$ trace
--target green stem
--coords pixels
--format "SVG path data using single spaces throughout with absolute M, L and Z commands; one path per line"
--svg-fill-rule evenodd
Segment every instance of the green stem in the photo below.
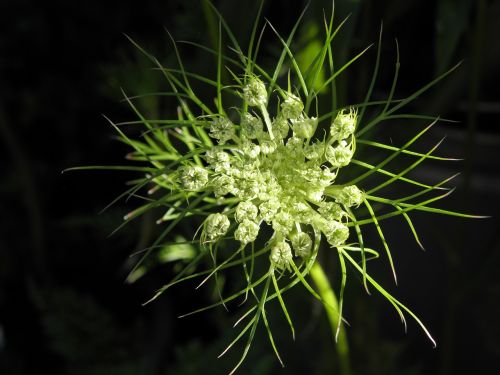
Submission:
M 271 140 L 275 139 L 272 131 L 272 124 L 266 107 L 263 104 L 259 107 L 264 118 L 265 123 Z
M 339 308 L 337 298 L 325 273 L 322 267 L 317 260 L 312 267 L 309 274 L 311 277 L 318 290 L 318 293 L 325 303 L 324 306 L 330 325 L 333 339 L 334 341 L 339 323 Z M 347 375 L 351 374 L 351 370 L 349 362 L 349 349 L 346 334 L 343 326 L 341 325 L 336 344 L 336 349 L 338 357 L 340 370 L 340 375 Z

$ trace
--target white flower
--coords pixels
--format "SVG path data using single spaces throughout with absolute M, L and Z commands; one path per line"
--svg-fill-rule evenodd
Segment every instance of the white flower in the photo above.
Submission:
M 356 128 L 357 120 L 357 112 L 351 109 L 347 115 L 343 110 L 339 112 L 331 125 L 330 130 L 330 134 L 333 139 L 337 141 L 340 141 L 347 138 L 353 134 Z
M 293 258 L 290 245 L 286 241 L 282 240 L 275 243 L 271 250 L 270 259 L 271 263 L 277 268 L 283 270 L 286 268 L 289 269 L 289 263 L 293 261 Z
M 290 93 L 286 93 L 286 97 L 283 103 L 281 103 L 281 113 L 285 118 L 290 119 L 296 119 L 301 116 L 304 106 L 300 98 Z
M 252 75 L 249 79 L 248 83 L 243 89 L 243 96 L 244 98 L 250 106 L 265 106 L 267 103 L 267 92 L 264 83 L 258 78 Z
M 241 125 L 242 135 L 250 139 L 254 139 L 260 136 L 263 130 L 263 125 L 262 121 L 259 117 L 253 116 L 247 112 L 242 115 L 241 121 Z
M 249 220 L 254 221 L 257 217 L 258 213 L 258 209 L 252 202 L 246 201 L 244 201 L 239 203 L 236 209 L 235 214 L 235 220 L 238 222 L 242 222 L 245 220 Z
M 340 192 L 335 198 L 338 203 L 342 204 L 347 207 L 358 206 L 362 203 L 363 199 L 363 193 L 356 185 L 350 185 L 352 186 L 347 186 L 343 188 Z
M 352 148 L 344 141 L 341 141 L 336 147 L 328 146 L 326 149 L 325 156 L 328 161 L 334 168 L 338 168 L 347 166 L 350 162 L 352 158 L 353 154 Z
M 188 166 L 179 168 L 179 173 L 181 182 L 184 188 L 189 191 L 195 191 L 200 189 L 206 185 L 208 181 L 208 172 L 204 168 L 197 166 Z
M 259 225 L 254 222 L 250 220 L 243 220 L 235 231 L 234 233 L 235 239 L 239 241 L 243 244 L 247 244 L 255 241 L 258 235 L 259 231 Z
M 210 127 L 210 136 L 218 140 L 219 144 L 223 145 L 225 143 L 229 140 L 233 138 L 235 133 L 234 125 L 228 118 L 222 117 L 217 117 L 212 120 Z
M 306 258 L 310 256 L 312 248 L 312 239 L 308 234 L 304 232 L 299 232 L 301 233 L 297 233 L 291 237 L 292 246 L 296 256 L 299 256 L 303 258 Z
M 226 234 L 230 226 L 230 222 L 227 216 L 223 214 L 218 213 L 212 214 L 208 216 L 205 222 L 205 234 L 210 241 L 218 239 Z

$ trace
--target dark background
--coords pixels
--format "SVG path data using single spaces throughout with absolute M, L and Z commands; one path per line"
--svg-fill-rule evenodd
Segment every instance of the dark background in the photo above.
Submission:
M 123 164 L 127 148 L 113 140 L 114 133 L 101 114 L 118 121 L 133 119 L 133 115 L 121 98 L 120 87 L 132 95 L 165 89 L 165 83 L 122 34 L 128 34 L 166 63 L 173 63 L 173 51 L 164 27 L 178 39 L 193 40 L 210 46 L 213 41 L 208 24 L 211 16 L 198 0 L 122 2 L 116 1 L 57 1 L 1 0 L 0 13 L 0 374 L 225 374 L 242 349 L 236 347 L 227 358 L 216 360 L 217 355 L 236 333 L 230 328 L 237 315 L 221 308 L 182 320 L 176 316 L 213 300 L 212 291 L 193 291 L 193 285 L 181 285 L 146 307 L 140 306 L 155 289 L 171 278 L 175 268 L 170 264 L 151 265 L 151 270 L 134 284 L 123 283 L 134 262 L 128 255 L 148 245 L 158 231 L 150 214 L 109 236 L 134 204 L 123 200 L 99 215 L 99 211 L 124 190 L 130 174 L 101 171 L 60 173 L 71 166 Z M 479 0 L 399 1 L 336 1 L 338 21 L 352 14 L 334 46 L 339 62 L 377 40 L 381 20 L 384 24 L 381 73 L 374 95 L 380 99 L 388 95 L 394 70 L 396 37 L 399 43 L 402 65 L 396 98 L 408 95 L 460 60 L 463 64 L 450 76 L 412 104 L 411 112 L 454 118 L 458 123 L 441 123 L 429 134 L 428 145 L 447 135 L 439 154 L 465 159 L 455 163 L 428 164 L 417 175 L 435 182 L 460 171 L 462 175 L 453 181 L 457 191 L 440 207 L 493 216 L 489 219 L 473 220 L 415 214 L 415 222 L 428 251 L 422 252 L 411 240 L 411 233 L 396 220 L 388 220 L 387 229 L 399 275 L 399 287 L 389 288 L 421 317 L 439 343 L 435 350 L 412 321 L 406 334 L 388 303 L 375 295 L 367 296 L 353 277 L 345 302 L 353 374 L 421 374 L 496 373 L 500 357 L 499 206 L 500 192 L 500 110 L 499 69 L 500 1 Z M 336 357 L 321 306 L 300 290 L 289 295 L 298 335 L 293 343 L 284 324 L 277 323 L 276 334 L 287 368 L 281 369 L 261 328 L 241 374 L 336 373 Z M 360 101 L 368 85 L 376 55 L 373 48 L 342 78 L 341 103 Z M 244 46 L 256 11 L 254 1 L 220 1 L 215 2 Z M 306 2 L 275 0 L 266 2 L 263 14 L 286 36 Z M 330 1 L 312 1 L 294 47 L 298 50 L 315 38 L 314 27 L 322 27 L 322 9 L 331 9 Z M 183 55 L 187 65 L 197 72 L 213 75 L 215 61 L 209 56 L 186 49 Z M 262 65 L 274 60 L 280 44 L 267 32 L 262 45 Z M 153 115 L 172 114 L 172 108 L 153 98 L 142 101 L 143 110 Z M 384 285 L 391 285 L 388 268 L 380 267 L 373 272 Z M 391 138 L 403 130 L 395 127 Z

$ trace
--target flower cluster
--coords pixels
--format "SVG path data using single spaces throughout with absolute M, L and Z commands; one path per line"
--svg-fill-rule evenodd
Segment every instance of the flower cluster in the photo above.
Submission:
M 243 245 L 255 241 L 262 225 L 269 225 L 273 230 L 270 260 L 277 269 L 288 269 L 294 255 L 305 259 L 311 254 L 312 242 L 310 235 L 311 228 L 324 234 L 329 244 L 334 247 L 344 244 L 349 236 L 349 230 L 345 223 L 349 218 L 346 208 L 359 205 L 363 199 L 363 194 L 357 186 L 335 186 L 335 180 L 341 169 L 349 164 L 355 150 L 356 111 L 352 110 L 348 112 L 340 111 L 330 126 L 329 135 L 322 140 L 313 139 L 318 123 L 317 118 L 308 116 L 303 112 L 304 106 L 300 97 L 289 92 L 283 92 L 281 105 L 272 120 L 267 108 L 267 93 L 264 83 L 254 75 L 243 88 L 242 96 L 246 102 L 248 110 L 240 115 L 239 124 L 234 124 L 229 118 L 219 116 L 212 119 L 209 125 L 210 135 L 218 143 L 204 154 L 205 168 L 195 165 L 179 167 L 178 173 L 181 186 L 188 191 L 211 190 L 216 198 L 235 197 L 238 202 L 234 208 L 211 214 L 206 218 L 202 238 L 206 241 L 217 241 L 227 235 L 233 220 L 236 224 L 233 237 Z
M 362 227 L 370 223 L 376 230 L 382 247 L 395 278 L 394 262 L 380 221 L 397 216 L 403 217 L 416 241 L 421 246 L 418 235 L 410 217 L 411 210 L 465 217 L 473 216 L 428 206 L 447 196 L 450 192 L 431 197 L 421 197 L 442 190 L 449 178 L 430 186 L 407 175 L 428 159 L 447 160 L 432 154 L 439 144 L 424 154 L 410 148 L 437 120 L 415 134 L 402 146 L 382 144 L 363 137 L 374 127 L 389 119 L 429 120 L 428 116 L 396 113 L 450 72 L 450 70 L 403 100 L 394 100 L 392 90 L 386 99 L 373 101 L 372 91 L 377 78 L 377 67 L 364 102 L 355 107 L 337 108 L 335 77 L 362 55 L 363 51 L 334 71 L 331 62 L 331 43 L 338 30 L 333 27 L 333 12 L 326 26 L 324 45 L 310 66 L 300 66 L 288 43 L 269 25 L 283 44 L 282 54 L 271 75 L 258 64 L 254 34 L 247 56 L 236 42 L 231 47 L 240 60 L 226 58 L 222 50 L 212 51 L 218 58 L 216 81 L 185 70 L 179 54 L 179 69 L 164 68 L 157 60 L 138 46 L 166 77 L 171 87 L 169 94 L 178 100 L 177 119 L 153 120 L 142 114 L 132 98 L 125 97 L 140 120 L 118 124 L 142 124 L 147 130 L 140 139 L 130 139 L 113 123 L 123 141 L 135 149 L 128 156 L 128 160 L 146 163 L 129 169 L 146 173 L 125 195 L 140 196 L 137 192 L 146 186 L 151 198 L 126 216 L 127 221 L 157 207 L 168 207 L 158 223 L 169 223 L 157 240 L 146 250 L 132 272 L 138 270 L 144 259 L 159 247 L 184 218 L 203 219 L 198 233 L 201 246 L 190 253 L 189 264 L 154 295 L 151 302 L 172 285 L 204 275 L 203 283 L 213 276 L 218 289 L 218 273 L 231 267 L 241 266 L 245 272 L 244 287 L 227 297 L 219 290 L 220 301 L 191 313 L 222 305 L 251 293 L 257 302 L 243 314 L 241 321 L 253 315 L 228 349 L 248 331 L 248 343 L 241 359 L 233 370 L 239 367 L 246 356 L 258 322 L 264 320 L 273 349 L 280 360 L 267 320 L 265 304 L 277 298 L 293 333 L 294 329 L 282 294 L 300 283 L 330 311 L 335 297 L 317 256 L 322 242 L 338 254 L 341 270 L 337 317 L 330 322 L 342 343 L 343 300 L 349 265 L 362 277 L 365 288 L 373 287 L 390 302 L 403 320 L 405 311 L 417 322 L 433 343 L 432 337 L 418 317 L 388 292 L 368 273 L 367 260 L 380 257 L 379 250 L 365 246 Z M 411 195 L 391 198 L 375 193 L 395 183 L 408 184 L 419 190 Z M 189 79 L 196 79 L 216 90 L 216 100 L 203 102 L 190 83 Z M 378 161 L 353 160 L 357 144 L 371 148 Z M 363 172 L 344 183 L 339 183 L 343 168 L 355 163 Z M 417 161 L 398 171 L 390 162 L 402 154 Z M 278 74 L 289 67 L 288 90 L 279 87 Z M 318 114 L 323 105 L 323 92 L 330 90 L 332 108 Z M 210 269 L 195 270 L 208 256 L 213 265 Z M 234 84 L 222 80 L 226 62 Z M 331 75 L 322 82 L 318 78 L 322 69 Z M 186 253 L 179 252 L 169 259 L 187 259 Z M 316 116 L 312 116 L 311 105 L 318 102 Z M 220 23 L 229 36 L 233 38 L 224 21 Z M 278 278 L 284 272 L 291 272 L 290 278 Z M 375 185 L 365 182 L 376 175 Z M 380 42 L 376 65 L 380 65 Z M 314 282 L 316 289 L 309 284 L 306 277 Z M 245 253 L 246 246 L 251 247 L 251 254 Z M 260 248 L 254 249 L 255 243 L 263 243 Z M 255 261 L 266 267 L 254 266 Z M 354 210 L 362 204 L 363 210 Z

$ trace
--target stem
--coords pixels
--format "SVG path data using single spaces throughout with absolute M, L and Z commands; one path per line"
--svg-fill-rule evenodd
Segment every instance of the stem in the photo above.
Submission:
M 322 267 L 317 260 L 312 267 L 309 274 L 317 288 L 319 294 L 325 303 L 324 306 L 331 328 L 332 338 L 335 340 L 337 329 L 339 323 L 338 302 L 330 283 Z M 351 371 L 349 361 L 349 349 L 346 334 L 343 326 L 341 326 L 337 341 L 335 345 L 338 357 L 340 370 L 340 375 L 350 375 Z
M 270 139 L 273 140 L 274 138 L 274 136 L 272 130 L 272 124 L 269 115 L 265 106 L 264 105 L 260 105 L 260 107 L 259 107 L 264 118 L 265 123 L 270 136 Z

